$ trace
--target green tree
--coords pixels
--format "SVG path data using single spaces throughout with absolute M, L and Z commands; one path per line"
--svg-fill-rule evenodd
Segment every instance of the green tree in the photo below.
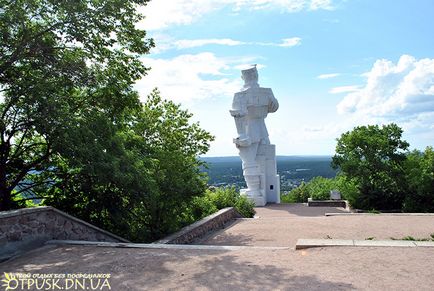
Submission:
M 404 205 L 404 210 L 412 212 L 434 212 L 434 151 L 432 147 L 427 147 L 424 152 L 421 152 L 416 150 L 408 154 L 405 164 L 406 179 L 408 184 L 408 190 Z
M 154 240 L 183 226 L 183 214 L 195 196 L 203 196 L 206 188 L 206 177 L 199 172 L 200 160 L 196 157 L 207 152 L 213 137 L 207 132 L 200 128 L 199 124 L 190 122 L 192 115 L 172 102 L 163 100 L 155 89 L 140 109 L 130 116 L 130 120 L 122 125 L 107 123 L 104 118 L 92 121 L 94 128 L 74 133 L 76 137 L 82 135 L 81 139 L 85 141 L 81 146 L 68 147 L 69 152 L 59 159 L 50 179 L 54 183 L 42 191 L 49 196 L 45 202 L 94 224 L 134 241 L 146 242 Z
M 32 193 L 39 187 L 53 184 L 52 179 L 40 179 L 39 173 L 45 173 L 62 167 L 53 168 L 53 163 L 67 166 L 74 161 L 72 147 L 91 147 L 94 154 L 98 148 L 106 150 L 106 145 L 99 144 L 100 136 L 108 137 L 121 150 L 120 137 L 113 133 L 133 110 L 141 110 L 137 94 L 132 88 L 133 83 L 147 72 L 138 56 L 148 53 L 153 44 L 152 39 L 146 39 L 145 31 L 136 28 L 135 24 L 144 17 L 136 13 L 138 5 L 145 5 L 149 0 L 87 0 L 65 1 L 41 0 L 0 0 L 0 93 L 3 99 L 0 104 L 0 211 L 20 206 L 23 194 Z M 96 129 L 104 129 L 100 134 Z M 70 158 L 65 162 L 65 156 Z
M 403 164 L 406 158 L 405 152 L 408 148 L 409 144 L 401 139 L 403 130 L 394 124 L 380 126 L 374 125 L 356 127 L 352 131 L 344 133 L 337 141 L 336 152 L 332 161 L 333 168 L 339 168 L 346 176 L 357 184 L 360 194 L 354 201 L 355 203 L 354 207 L 365 209 L 401 209 L 406 191 L 405 178 Z

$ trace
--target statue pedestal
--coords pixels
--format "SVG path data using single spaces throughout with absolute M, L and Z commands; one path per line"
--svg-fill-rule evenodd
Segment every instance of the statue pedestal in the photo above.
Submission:
M 266 203 L 280 203 L 280 178 L 277 174 L 276 158 L 275 153 L 275 145 L 265 144 L 259 145 L 256 160 L 259 166 L 260 176 L 260 181 L 259 190 L 251 189 L 241 189 L 240 194 L 246 196 L 255 203 L 256 206 L 265 206 Z
M 275 145 L 269 144 L 260 144 L 258 150 L 257 161 L 258 161 L 261 173 L 265 174 L 264 175 L 264 182 L 261 186 L 261 190 L 264 191 L 267 203 L 280 203 L 280 178 L 277 174 L 277 170 L 275 149 Z

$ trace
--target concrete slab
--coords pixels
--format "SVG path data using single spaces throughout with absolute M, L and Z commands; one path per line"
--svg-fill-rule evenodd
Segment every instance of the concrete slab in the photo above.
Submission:
M 327 247 L 346 246 L 354 246 L 353 240 L 349 240 L 329 239 L 298 239 L 296 245 L 295 249 L 297 250 L 309 248 L 320 247 Z
M 422 247 L 434 247 L 434 241 L 412 241 L 417 245 L 415 246 Z
M 297 250 L 310 248 L 323 247 L 338 247 L 336 246 L 345 247 L 434 247 L 434 242 L 422 241 L 396 240 L 350 240 L 328 239 L 298 239 L 295 249 Z
M 416 247 L 416 245 L 413 241 L 399 240 L 377 240 L 379 241 L 373 240 L 354 240 L 354 246 L 363 247 Z

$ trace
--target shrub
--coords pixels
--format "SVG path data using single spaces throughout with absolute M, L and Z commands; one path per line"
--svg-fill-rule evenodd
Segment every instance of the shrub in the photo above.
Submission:
M 319 176 L 318 177 L 314 177 L 307 185 L 308 191 L 310 195 L 308 196 L 315 200 L 326 200 L 330 199 L 330 191 L 335 189 L 335 186 L 334 179 L 330 179 Z
M 309 197 L 315 200 L 328 200 L 330 197 L 330 190 L 338 190 L 341 194 L 342 199 L 348 199 L 351 205 L 358 198 L 360 193 L 358 189 L 355 181 L 341 174 L 334 178 L 330 179 L 319 176 L 312 179 L 308 183 L 302 182 L 300 186 L 292 190 L 286 195 L 281 195 L 281 202 L 288 203 L 306 203 Z
M 281 195 L 281 202 L 286 203 L 306 203 L 309 197 L 309 193 L 305 182 L 302 182 L 300 186 L 292 190 L 286 195 Z
M 335 189 L 337 189 L 341 194 L 342 199 L 348 200 L 351 206 L 357 205 L 356 204 L 356 202 L 360 195 L 356 181 L 347 177 L 347 176 L 341 174 L 334 178 Z
M 239 192 L 233 187 L 227 187 L 225 188 L 217 188 L 214 190 L 206 190 L 205 195 L 195 197 L 192 202 L 181 215 L 181 219 L 184 221 L 183 225 L 191 223 L 216 212 L 226 207 L 234 207 L 239 213 L 245 217 L 251 217 L 255 214 L 253 202 L 248 200 L 245 196 L 241 196 Z
M 239 213 L 243 216 L 247 218 L 250 218 L 254 216 L 255 212 L 254 208 L 253 210 L 254 205 L 255 204 L 246 197 L 244 196 L 239 195 L 237 200 L 235 204 L 235 207 Z

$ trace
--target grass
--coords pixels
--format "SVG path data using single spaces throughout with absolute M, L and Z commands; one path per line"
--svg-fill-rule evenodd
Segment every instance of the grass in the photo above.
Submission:
M 415 238 L 411 236 L 406 236 L 402 238 L 398 239 L 393 237 L 389 238 L 392 240 L 398 240 L 415 241 L 434 241 L 434 234 L 433 232 L 430 236 L 430 238 Z

